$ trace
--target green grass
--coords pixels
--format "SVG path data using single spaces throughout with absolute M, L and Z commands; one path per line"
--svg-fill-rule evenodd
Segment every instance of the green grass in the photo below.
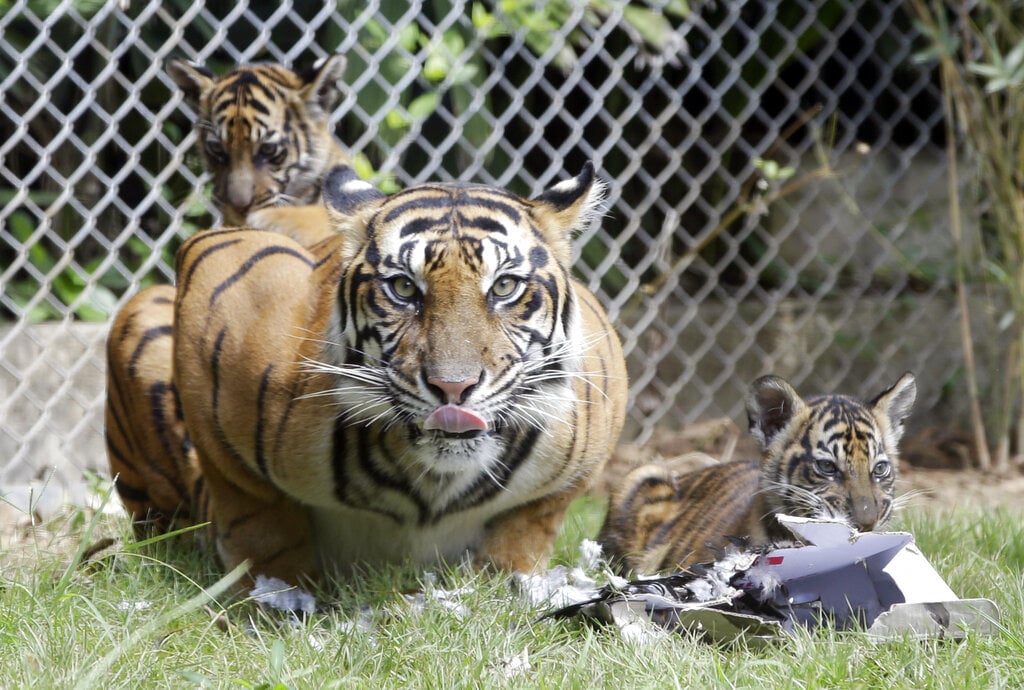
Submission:
M 705 687 L 782 688 L 956 688 L 1019 687 L 1024 681 L 1024 521 L 1010 512 L 905 515 L 899 527 L 912 531 L 923 551 L 959 596 L 995 599 L 1002 612 L 1002 631 L 990 637 L 972 637 L 960 642 L 899 640 L 875 645 L 859 634 L 824 630 L 799 634 L 762 649 L 714 646 L 677 634 L 643 646 L 623 640 L 614 629 L 584 626 L 572 621 L 534 621 L 541 612 L 512 593 L 507 576 L 478 574 L 458 567 L 436 573 L 447 589 L 472 588 L 460 601 L 469 611 L 461 614 L 434 602 L 421 611 L 411 610 L 401 593 L 424 586 L 423 574 L 412 567 L 375 570 L 331 590 L 332 610 L 314 615 L 298 628 L 273 623 L 246 602 L 224 605 L 209 600 L 203 588 L 223 587 L 227 579 L 187 545 L 188 535 L 135 547 L 126 519 L 77 512 L 0 555 L 0 688 L 145 687 L 301 688 L 358 687 L 701 688 Z M 573 563 L 580 538 L 595 534 L 603 510 L 599 501 L 585 500 L 575 506 L 556 550 L 556 560 Z M 76 565 L 81 543 L 107 537 L 118 539 L 116 545 Z M 506 663 L 526 658 L 529 667 L 510 678 Z M 370 629 L 357 625 L 370 605 L 374 611 Z

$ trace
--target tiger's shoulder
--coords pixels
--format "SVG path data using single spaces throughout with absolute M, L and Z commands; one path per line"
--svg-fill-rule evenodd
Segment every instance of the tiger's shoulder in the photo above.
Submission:
M 204 67 L 173 58 L 166 69 L 196 115 L 195 129 L 203 162 L 213 181 L 213 200 L 228 226 L 244 225 L 255 210 L 278 207 L 311 205 L 312 221 L 292 222 L 291 228 L 312 228 L 313 236 L 293 230 L 303 244 L 311 244 L 330 232 L 323 212 L 317 215 L 323 179 L 332 167 L 349 162 L 349 157 L 331 130 L 330 115 L 338 96 L 338 83 L 344 71 L 345 58 L 334 54 L 303 74 L 277 64 L 241 65 L 218 77 Z

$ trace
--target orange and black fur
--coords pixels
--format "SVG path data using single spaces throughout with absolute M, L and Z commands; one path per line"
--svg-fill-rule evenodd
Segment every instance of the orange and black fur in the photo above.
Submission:
M 306 247 L 332 234 L 321 200 L 323 179 L 334 166 L 349 164 L 349 157 L 331 131 L 330 115 L 339 94 L 337 85 L 344 70 L 345 58 L 334 54 L 303 75 L 277 64 L 242 65 L 218 77 L 202 67 L 176 59 L 169 62 L 166 70 L 197 115 L 195 128 L 204 165 L 213 178 L 213 201 L 222 214 L 224 225 L 239 226 L 247 225 L 288 234 Z M 302 211 L 280 214 L 278 207 L 302 207 Z
M 569 502 L 586 489 L 608 458 L 625 419 L 626 375 L 620 344 L 596 298 L 570 277 L 570 233 L 594 217 L 601 188 L 589 164 L 582 173 L 530 201 L 493 187 L 426 183 L 386 197 L 343 166 L 328 176 L 325 195 L 335 234 L 308 249 L 279 234 L 234 227 L 198 233 L 184 244 L 177 255 L 177 286 L 147 289 L 128 303 L 113 323 L 108 350 L 107 448 L 119 495 L 134 518 L 166 527 L 175 515 L 182 524 L 211 520 L 210 539 L 227 568 L 249 560 L 252 572 L 294 583 L 361 563 L 471 559 L 515 571 L 543 566 Z
M 730 537 L 745 539 L 753 546 L 792 541 L 792 537 L 775 519 L 776 513 L 842 521 L 864 532 L 884 526 L 892 514 L 898 465 L 898 442 L 916 395 L 915 378 L 909 373 L 868 403 L 843 395 L 816 396 L 803 401 L 786 381 L 770 375 L 754 381 L 746 400 L 750 431 L 762 450 L 761 460 L 735 460 L 675 476 L 664 464 L 648 464 L 632 470 L 611 497 L 608 514 L 599 537 L 607 555 L 625 571 L 648 573 L 676 570 L 695 563 L 713 560 Z

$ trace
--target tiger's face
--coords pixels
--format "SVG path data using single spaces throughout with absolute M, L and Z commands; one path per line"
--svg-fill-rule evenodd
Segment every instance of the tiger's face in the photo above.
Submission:
M 177 60 L 170 61 L 167 72 L 184 93 L 187 102 L 197 113 L 196 132 L 205 167 L 213 177 L 213 199 L 227 225 L 242 225 L 251 211 L 266 207 L 315 203 L 319 198 L 322 178 L 331 166 L 348 161 L 330 131 L 329 115 L 338 96 L 337 83 L 344 69 L 344 59 L 337 55 L 329 58 L 307 75 L 301 76 L 277 64 L 241 66 L 218 78 L 205 69 Z
M 766 505 L 771 511 L 812 518 L 841 520 L 865 532 L 886 525 L 892 513 L 897 472 L 898 442 L 903 430 L 902 421 L 908 414 L 916 396 L 916 385 L 912 374 L 905 374 L 890 388 L 868 403 L 843 395 L 816 396 L 803 401 L 788 384 L 778 377 L 766 376 L 755 381 L 747 398 L 747 408 L 751 432 L 762 447 L 762 491 Z
M 581 175 L 531 202 L 496 188 L 452 184 L 423 184 L 386 198 L 349 173 L 329 176 L 324 198 L 348 222 L 345 251 L 352 258 L 340 298 L 339 340 L 344 342 L 342 375 L 361 384 L 338 387 L 341 404 L 354 421 L 405 425 L 416 442 L 438 449 L 430 463 L 433 470 L 454 470 L 469 457 L 499 457 L 485 450 L 569 416 L 576 399 L 571 386 L 584 347 L 571 302 L 568 230 L 590 213 L 600 193 L 589 165 Z

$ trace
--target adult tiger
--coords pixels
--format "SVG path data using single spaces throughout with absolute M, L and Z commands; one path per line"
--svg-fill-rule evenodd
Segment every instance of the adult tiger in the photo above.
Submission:
M 338 97 L 337 83 L 343 75 L 345 60 L 338 54 L 325 59 L 301 76 L 278 64 L 241 65 L 218 78 L 204 68 L 176 59 L 169 61 L 166 71 L 183 93 L 188 104 L 197 114 L 195 128 L 204 164 L 213 177 L 213 201 L 222 214 L 225 225 L 239 226 L 247 224 L 284 232 L 307 246 L 331 234 L 320 198 L 323 179 L 332 167 L 350 162 L 339 141 L 332 134 L 329 117 Z M 298 213 L 309 217 L 278 225 L 278 219 L 287 217 L 272 213 L 250 217 L 257 209 L 307 205 Z
M 250 560 L 253 572 L 295 583 L 325 570 L 347 571 L 354 563 L 453 560 L 469 552 L 477 563 L 528 571 L 544 563 L 567 506 L 602 468 L 623 427 L 627 375 L 619 342 L 595 297 L 570 277 L 570 233 L 593 219 L 602 189 L 589 163 L 580 174 L 530 201 L 493 187 L 426 183 L 386 197 L 344 167 L 331 173 L 324 194 L 337 234 L 307 250 L 283 236 L 239 228 L 201 231 L 184 244 L 177 255 L 177 289 L 155 288 L 139 294 L 117 317 L 109 340 L 108 451 L 120 495 L 136 520 L 155 516 L 164 526 L 175 511 L 187 522 L 210 519 L 217 551 L 226 567 Z

